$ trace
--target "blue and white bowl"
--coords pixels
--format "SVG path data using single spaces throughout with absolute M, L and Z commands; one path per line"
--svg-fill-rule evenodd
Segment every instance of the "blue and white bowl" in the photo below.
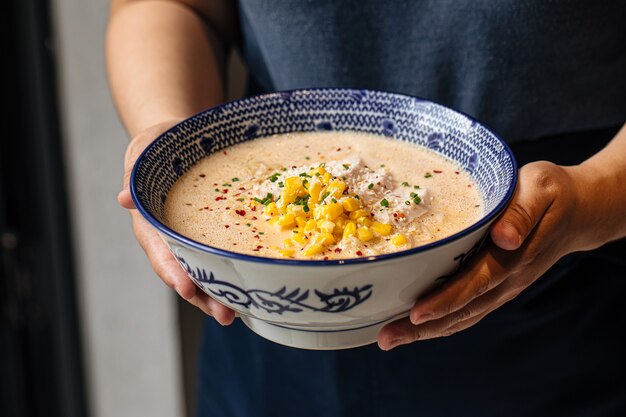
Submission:
M 510 149 L 498 136 L 473 119 L 440 105 L 410 96 L 375 91 L 344 89 L 310 89 L 275 93 L 243 99 L 204 111 L 175 126 L 157 138 L 136 161 L 131 178 L 131 194 L 137 209 L 162 236 L 191 279 L 207 294 L 236 311 L 247 326 L 263 337 L 288 346 L 313 349 L 336 349 L 354 347 L 374 342 L 381 326 L 406 315 L 417 298 L 455 273 L 480 246 L 492 221 L 502 212 L 512 197 L 517 181 L 517 167 Z M 288 132 L 313 130 L 362 131 L 424 146 L 456 162 L 470 174 L 479 186 L 485 209 L 483 219 L 450 237 L 426 245 L 395 253 L 345 260 L 300 260 L 267 258 L 242 254 L 201 244 L 170 229 L 163 222 L 164 201 L 173 183 L 201 158 L 235 144 L 261 137 Z

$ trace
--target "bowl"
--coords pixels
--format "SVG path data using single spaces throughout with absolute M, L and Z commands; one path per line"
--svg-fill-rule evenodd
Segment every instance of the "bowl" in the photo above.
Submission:
M 405 95 L 376 91 L 348 89 L 304 89 L 256 96 L 228 103 L 202 112 L 169 129 L 148 146 L 137 160 L 131 175 L 131 194 L 138 211 L 159 232 L 182 267 L 197 286 L 219 302 L 233 309 L 250 329 L 265 338 L 284 345 L 309 349 L 344 349 L 372 343 L 381 327 L 389 322 L 406 316 L 417 298 L 454 275 L 482 245 L 490 224 L 504 209 L 512 197 L 517 181 L 517 167 L 510 149 L 496 134 L 470 117 L 430 101 Z M 278 259 L 247 255 L 201 244 L 170 229 L 162 222 L 164 204 L 169 190 L 176 180 L 201 158 L 241 142 L 281 133 L 316 130 L 363 131 L 424 146 L 455 162 L 468 172 L 477 184 L 484 202 L 484 215 L 479 221 L 447 238 L 407 250 L 375 256 L 340 260 L 310 260 Z

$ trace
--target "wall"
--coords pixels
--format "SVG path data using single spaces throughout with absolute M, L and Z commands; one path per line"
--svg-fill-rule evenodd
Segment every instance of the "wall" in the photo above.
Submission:
M 183 406 L 178 332 L 174 297 L 154 274 L 132 234 L 128 214 L 116 204 L 116 196 L 120 188 L 123 169 L 123 156 L 127 138 L 116 116 L 107 87 L 103 51 L 108 2 L 101 0 L 52 0 L 60 85 L 62 124 L 67 155 L 72 215 L 78 261 L 79 300 L 83 334 L 91 415 L 95 417 L 119 417 L 130 416 L 173 417 L 183 415 Z

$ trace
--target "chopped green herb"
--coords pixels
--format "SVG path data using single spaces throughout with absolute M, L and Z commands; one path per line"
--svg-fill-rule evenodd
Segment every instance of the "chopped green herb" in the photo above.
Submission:
M 230 180 L 233 182 L 238 182 L 239 180 L 239 178 L 235 177 Z
M 243 202 L 245 199 L 246 198 L 238 198 L 237 201 Z
M 278 176 L 281 174 L 277 173 L 272 174 L 270 177 L 267 178 L 273 183 L 276 182 L 278 178 Z
M 373 189 L 374 185 L 375 184 L 371 183 L 366 187 L 370 190 Z
M 264 232 L 258 232 L 259 235 L 264 235 Z
M 421 198 L 419 196 L 415 196 L 417 197 L 414 197 L 413 202 L 417 205 L 421 203 Z
M 256 197 L 254 197 L 253 200 L 258 203 L 264 204 L 264 200 L 260 199 Z
M 350 168 L 350 165 L 348 164 L 342 164 L 342 165 L 346 170 Z
M 310 157 L 306 156 L 305 159 L 306 160 L 310 160 Z
M 402 184 L 401 185 L 405 187 L 409 187 L 409 186 L 408 182 L 402 182 Z
M 305 178 L 302 182 L 303 185 L 306 185 L 309 181 L 306 179 Z
M 418 185 L 414 185 L 413 188 L 416 189 L 420 189 L 420 186 Z
M 333 203 L 337 203 L 337 200 L 335 198 L 331 198 L 331 202 Z
M 305 213 L 310 211 L 309 206 L 306 204 L 303 205 L 303 210 Z
M 278 183 L 279 188 L 284 188 L 284 183 L 281 181 L 279 182 Z
M 387 207 L 389 206 L 389 202 L 385 199 L 382 199 L 380 203 L 383 207 Z
M 385 164 L 381 164 L 380 167 L 384 168 L 385 166 Z
M 341 177 L 344 182 L 346 179 L 346 178 L 347 177 L 343 176 Z
M 223 184 L 222 185 L 222 186 L 229 187 L 233 186 L 231 185 L 233 184 L 225 183 Z
M 286 167 L 282 167 L 281 170 L 282 171 L 284 172 L 288 170 L 287 169 Z
M 433 175 L 429 172 L 427 172 L 424 177 L 425 178 L 431 178 L 432 176 Z
M 323 201 L 326 197 L 330 195 L 330 192 L 324 192 L 321 197 L 320 200 L 321 201 Z
M 412 197 L 414 197 L 418 195 L 414 192 L 411 192 L 410 195 Z
M 251 223 L 246 223 L 246 226 L 250 227 L 251 225 Z
M 215 192 L 219 192 L 220 190 L 216 188 L 214 190 Z
M 411 204 L 410 201 L 406 200 L 408 201 L 405 201 L 406 206 L 407 205 L 410 205 Z
M 316 172 L 315 175 L 317 177 L 319 177 L 321 174 L 318 172 Z
M 358 200 L 360 199 L 358 195 L 354 195 L 354 198 Z
M 311 176 L 303 172 L 304 173 L 300 173 L 299 176 L 307 178 L 311 178 Z

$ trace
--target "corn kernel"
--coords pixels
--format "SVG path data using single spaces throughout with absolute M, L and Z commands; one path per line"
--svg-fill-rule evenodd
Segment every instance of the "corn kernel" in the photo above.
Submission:
M 343 212 L 343 207 L 341 203 L 332 203 L 327 205 L 327 212 L 325 216 L 326 220 L 333 220 L 340 216 Z
M 265 214 L 270 216 L 274 216 L 278 214 L 278 209 L 275 202 L 271 202 L 265 207 L 264 212 Z
M 276 216 L 277 217 L 272 217 L 268 222 L 269 225 L 274 226 L 277 224 L 280 219 L 280 217 Z
M 300 177 L 298 176 L 292 176 L 294 177 L 289 177 L 284 180 L 284 184 L 286 189 L 289 190 L 297 190 L 301 188 L 302 188 L 302 181 Z
M 332 175 L 329 173 L 327 172 L 322 175 L 322 182 L 325 184 L 329 184 L 330 180 L 332 179 Z
M 384 224 L 376 221 L 374 221 L 371 226 L 371 229 L 375 231 L 378 234 L 382 236 L 388 236 L 391 232 L 392 226 L 388 224 Z
M 304 229 L 304 228 L 306 224 L 306 220 L 302 217 L 297 217 L 295 218 L 296 222 L 298 228 Z
M 328 207 L 329 206 L 323 205 L 319 205 L 315 207 L 314 207 L 313 211 L 314 215 L 314 219 L 319 220 L 319 219 L 323 219 L 327 217 Z
M 355 198 L 351 197 L 349 197 L 342 201 L 342 204 L 345 211 L 350 212 L 354 211 L 360 208 L 360 204 L 359 203 Z
M 361 217 L 356 220 L 357 224 L 366 226 L 368 227 L 372 225 L 372 220 L 368 217 Z
M 321 194 L 322 188 L 322 184 L 318 181 L 312 181 L 312 182 L 309 188 L 310 199 L 308 200 L 313 203 L 317 203 L 319 202 L 319 198 Z
M 306 248 L 303 255 L 308 256 L 316 255 L 321 253 L 325 250 L 324 249 L 323 245 L 319 244 L 313 244 Z
M 326 233 L 332 233 L 335 227 L 335 223 L 331 221 L 326 220 L 322 220 L 317 222 L 317 227 L 319 228 L 321 232 Z
M 290 257 L 294 255 L 295 251 L 294 249 L 279 249 L 278 251 L 281 256 L 286 257 Z
M 366 226 L 363 226 L 358 228 L 357 233 L 358 237 L 362 242 L 366 242 L 374 238 L 374 236 L 370 229 Z
M 316 243 L 328 246 L 334 244 L 335 242 L 334 236 L 330 233 L 322 233 L 315 238 L 315 243 Z
M 293 241 L 302 245 L 306 244 L 308 240 L 306 236 L 302 234 L 293 234 L 295 235 L 291 238 L 292 240 Z
M 330 181 L 326 191 L 328 191 L 333 198 L 337 199 L 341 197 L 345 189 L 346 185 L 344 181 L 337 179 Z
M 400 246 L 405 244 L 409 242 L 408 241 L 405 236 L 401 234 L 398 234 L 392 238 L 391 241 L 395 246 Z
M 317 226 L 316 223 L 316 221 L 312 219 L 309 219 L 306 223 L 304 227 L 304 231 L 307 233 L 315 231 Z
M 294 202 L 297 196 L 297 193 L 293 190 L 282 190 L 280 196 L 280 198 L 279 203 L 284 207 L 286 207 Z
M 366 210 L 364 209 L 360 209 L 355 211 L 354 211 L 349 214 L 349 218 L 353 220 L 355 220 L 361 217 L 367 217 L 371 214 Z
M 293 246 L 293 240 L 288 238 L 283 241 L 283 245 L 286 247 L 290 247 Z
M 356 224 L 353 222 L 347 222 L 345 226 L 343 232 L 343 237 L 346 238 L 348 237 L 356 234 L 357 230 Z
M 279 218 L 278 223 L 281 227 L 286 228 L 294 227 L 296 224 L 295 216 L 291 213 L 287 213 Z

